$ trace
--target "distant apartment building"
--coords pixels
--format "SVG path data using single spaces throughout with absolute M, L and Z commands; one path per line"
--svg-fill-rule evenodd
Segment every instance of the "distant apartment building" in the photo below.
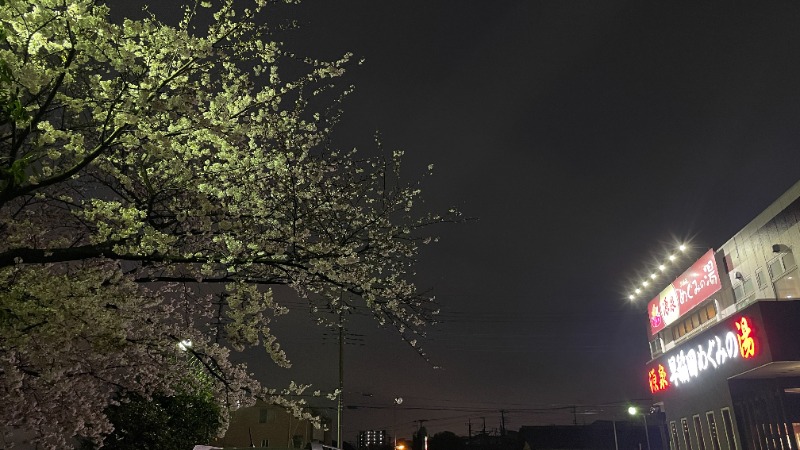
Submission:
M 303 449 L 315 442 L 331 445 L 331 433 L 321 428 L 316 428 L 310 421 L 297 419 L 283 408 L 258 401 L 254 406 L 235 410 L 231 417 L 229 427 L 225 436 L 212 443 L 216 446 L 227 448 L 293 449 Z M 327 421 L 323 416 L 323 422 Z
M 796 450 L 800 441 L 800 300 L 800 275 L 797 265 L 800 249 L 800 183 L 797 183 L 722 246 L 707 251 L 671 283 L 657 283 L 657 273 L 648 281 L 662 291 L 647 304 L 651 359 L 643 373 L 658 406 L 665 415 L 671 450 Z
M 358 449 L 363 450 L 371 448 L 380 447 L 389 444 L 386 430 L 368 430 L 358 432 Z

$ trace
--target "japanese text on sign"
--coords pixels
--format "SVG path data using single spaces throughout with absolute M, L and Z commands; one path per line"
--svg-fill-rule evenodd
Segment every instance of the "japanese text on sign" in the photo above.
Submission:
M 716 369 L 730 361 L 738 358 L 747 359 L 753 358 L 757 352 L 757 345 L 751 320 L 745 317 L 741 317 L 735 323 L 736 331 L 730 331 L 711 337 L 707 341 L 687 350 L 681 349 L 677 354 L 673 354 L 667 357 L 667 371 L 662 363 L 650 369 L 648 373 L 649 386 L 652 393 L 663 391 L 672 386 L 679 386 L 689 382 L 711 368 Z
M 697 261 L 685 272 L 671 283 L 652 300 L 648 304 L 648 314 L 650 322 L 650 330 L 653 335 L 669 325 L 722 288 L 713 250 L 709 250 L 706 254 Z

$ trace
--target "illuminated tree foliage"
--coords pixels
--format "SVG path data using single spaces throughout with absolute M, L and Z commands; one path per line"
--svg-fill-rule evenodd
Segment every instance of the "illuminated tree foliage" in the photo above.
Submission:
M 265 0 L 239 5 L 200 1 L 185 8 L 182 21 L 170 27 L 154 17 L 115 24 L 108 19 L 108 8 L 98 0 L 2 0 L 0 10 L 0 338 L 0 420 L 11 429 L 34 430 L 48 447 L 68 446 L 75 435 L 100 440 L 112 430 L 104 411 L 120 395 L 144 397 L 200 390 L 188 373 L 199 364 L 213 381 L 212 394 L 225 408 L 262 398 L 302 412 L 302 402 L 286 400 L 306 387 L 294 384 L 282 392 L 259 385 L 244 365 L 231 364 L 228 350 L 262 344 L 277 366 L 290 365 L 269 327 L 270 319 L 286 312 L 269 286 L 286 285 L 308 300 L 311 310 L 336 314 L 358 305 L 369 309 L 380 323 L 394 326 L 411 344 L 435 311 L 431 298 L 421 293 L 409 279 L 419 246 L 430 241 L 422 228 L 455 217 L 419 214 L 412 209 L 420 200 L 418 187 L 399 182 L 400 153 L 366 158 L 353 151 L 338 151 L 329 141 L 339 106 L 333 82 L 342 76 L 350 55 L 328 63 L 287 54 L 271 37 L 264 18 L 275 5 Z M 217 344 L 208 325 L 216 313 L 224 325 L 225 339 Z M 279 63 L 294 75 L 286 81 L 278 70 Z M 175 345 L 186 338 L 192 347 Z

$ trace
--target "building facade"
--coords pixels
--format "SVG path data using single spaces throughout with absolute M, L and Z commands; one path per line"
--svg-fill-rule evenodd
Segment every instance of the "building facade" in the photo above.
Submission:
M 310 421 L 298 419 L 281 407 L 259 401 L 254 406 L 239 409 L 233 412 L 225 436 L 214 442 L 215 446 L 226 448 L 294 449 L 306 449 L 313 443 L 331 444 L 331 433 L 324 428 L 330 425 L 326 417 L 322 417 L 323 427 L 317 428 Z
M 648 303 L 649 337 L 652 358 L 646 368 L 647 381 L 657 406 L 664 412 L 671 449 L 676 450 L 797 450 L 800 443 L 800 300 L 800 281 L 795 252 L 800 252 L 800 183 L 797 183 L 720 248 L 708 250 L 691 266 Z
M 379 448 L 389 444 L 386 430 L 367 430 L 358 432 L 358 450 L 365 450 L 371 448 Z

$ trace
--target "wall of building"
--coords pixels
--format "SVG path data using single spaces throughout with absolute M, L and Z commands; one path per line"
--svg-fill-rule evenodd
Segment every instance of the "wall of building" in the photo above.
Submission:
M 800 181 L 716 251 L 715 258 L 723 282 L 720 291 L 699 306 L 714 304 L 717 312 L 716 317 L 677 339 L 671 340 L 671 329 L 660 332 L 665 344 L 660 351 L 653 353 L 653 359 L 647 366 L 651 386 L 660 366 L 665 369 L 666 376 L 655 380 L 668 379 L 669 386 L 657 386 L 653 399 L 663 403 L 668 425 L 675 423 L 681 450 L 686 450 L 681 420 L 686 418 L 693 450 L 705 448 L 714 449 L 711 435 L 716 434 L 721 449 L 736 448 L 758 448 L 781 439 L 773 429 L 773 437 L 756 435 L 754 422 L 768 419 L 753 417 L 754 404 L 748 397 L 757 395 L 764 399 L 762 410 L 780 410 L 784 417 L 775 419 L 780 427 L 784 423 L 791 424 L 800 412 L 794 410 L 788 394 L 784 392 L 785 386 L 796 387 L 800 369 L 800 301 L 800 272 L 797 267 L 795 251 L 800 248 Z M 675 363 L 682 358 L 686 361 L 691 350 L 697 368 L 697 358 L 706 358 L 712 341 L 734 330 L 738 344 L 742 341 L 735 324 L 743 317 L 747 317 L 757 344 L 755 356 L 743 359 L 742 353 L 715 368 L 705 359 L 706 368 L 699 370 L 685 382 L 673 382 Z M 789 368 L 784 372 L 773 369 L 777 366 L 771 362 L 797 362 L 797 368 Z M 729 413 L 733 421 L 731 433 L 726 433 L 723 412 Z M 696 414 L 700 420 L 700 436 L 693 418 Z M 709 423 L 706 413 L 712 414 L 714 424 Z M 770 434 L 768 425 L 765 434 Z
M 225 447 L 239 447 L 274 448 L 286 449 L 293 448 L 305 448 L 306 444 L 313 442 L 319 442 L 330 444 L 330 433 L 318 428 L 306 420 L 300 420 L 289 413 L 283 408 L 261 402 L 254 406 L 240 409 L 234 412 L 231 418 L 229 427 L 224 437 L 214 442 L 214 445 Z
M 783 195 L 727 242 L 721 246 L 718 252 L 724 259 L 728 274 L 734 289 L 748 282 L 752 282 L 753 292 L 739 301 L 749 301 L 779 297 L 774 288 L 774 281 L 786 275 L 792 268 L 787 271 L 779 273 L 772 273 L 771 267 L 782 255 L 790 254 L 795 261 L 793 249 L 800 248 L 800 182 Z
M 667 423 L 676 422 L 679 433 L 679 440 L 683 442 L 682 420 L 687 419 L 694 450 L 700 448 L 697 435 L 698 429 L 693 419 L 696 414 L 700 419 L 700 436 L 706 444 L 706 448 L 711 448 L 712 426 L 706 417 L 709 412 L 713 414 L 721 449 L 742 447 L 729 447 L 723 423 L 723 411 L 727 409 L 732 418 L 736 419 L 736 398 L 731 392 L 732 379 L 738 382 L 740 394 L 750 387 L 759 392 L 765 392 L 770 389 L 780 394 L 783 385 L 797 387 L 792 383 L 798 379 L 769 369 L 773 362 L 800 361 L 800 332 L 795 324 L 800 323 L 800 302 L 780 302 L 770 301 L 754 303 L 651 362 L 647 369 L 665 367 L 669 376 L 668 385 L 654 394 L 654 400 L 663 402 Z M 753 339 L 753 355 L 747 358 L 742 347 L 742 332 L 735 326 L 745 317 L 749 330 L 747 336 Z M 675 371 L 682 364 L 688 368 L 688 378 L 674 377 Z M 789 384 L 773 382 L 775 377 L 785 376 Z M 732 334 L 736 336 L 731 345 L 727 345 L 726 335 Z M 742 440 L 736 428 L 732 432 L 738 443 Z M 717 355 L 721 348 L 725 349 L 724 355 Z M 789 414 L 788 420 L 794 420 L 795 415 Z M 681 449 L 687 449 L 682 442 Z

